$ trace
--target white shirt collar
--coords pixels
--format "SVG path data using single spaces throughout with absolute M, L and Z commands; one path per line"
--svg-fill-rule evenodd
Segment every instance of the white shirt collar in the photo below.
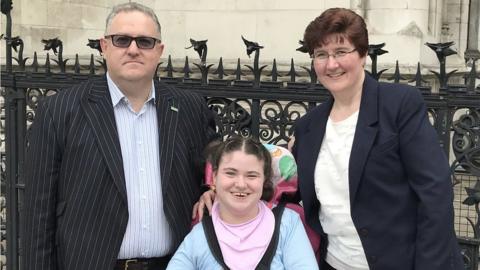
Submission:
M 122 92 L 111 78 L 108 72 L 107 72 L 106 76 L 109 90 L 113 106 L 114 108 L 122 99 L 126 99 L 126 98 L 123 92 Z M 154 101 L 155 99 L 155 89 L 154 84 L 152 79 L 152 85 L 150 94 L 146 101 L 146 103 L 153 99 Z

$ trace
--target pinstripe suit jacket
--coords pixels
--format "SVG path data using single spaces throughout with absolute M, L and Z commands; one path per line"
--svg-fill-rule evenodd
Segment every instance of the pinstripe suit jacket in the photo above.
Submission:
M 121 152 L 112 104 L 105 77 L 90 80 L 39 102 L 27 152 L 27 170 L 25 191 L 24 264 L 27 270 L 112 270 L 123 239 L 128 220 L 127 198 Z M 172 230 L 175 249 L 190 229 L 191 211 L 200 194 L 201 175 L 200 164 L 203 148 L 214 136 L 214 121 L 202 98 L 194 93 L 178 90 L 156 80 L 155 85 L 159 133 L 161 179 L 165 213 Z M 171 106 L 179 109 L 172 111 Z

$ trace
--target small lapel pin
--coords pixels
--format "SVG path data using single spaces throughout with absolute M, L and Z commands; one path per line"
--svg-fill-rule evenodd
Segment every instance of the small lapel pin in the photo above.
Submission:
M 170 98 L 169 97 L 168 102 L 170 106 L 170 110 L 176 112 L 180 111 L 179 110 L 177 105 L 176 107 L 176 103 L 177 103 L 175 99 L 174 98 Z

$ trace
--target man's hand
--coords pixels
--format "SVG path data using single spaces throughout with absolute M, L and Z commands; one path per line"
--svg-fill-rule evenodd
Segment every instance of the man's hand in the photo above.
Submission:
M 289 142 L 288 140 L 287 148 L 291 153 L 292 151 L 292 150 L 295 140 L 295 136 L 292 135 L 290 138 Z
M 192 220 L 193 218 L 194 220 L 198 213 L 198 220 L 201 221 L 203 217 L 204 213 L 204 207 L 206 206 L 210 215 L 211 215 L 211 213 L 213 202 L 215 198 L 215 192 L 212 190 L 208 190 L 202 194 L 198 202 L 194 205 L 192 213 Z

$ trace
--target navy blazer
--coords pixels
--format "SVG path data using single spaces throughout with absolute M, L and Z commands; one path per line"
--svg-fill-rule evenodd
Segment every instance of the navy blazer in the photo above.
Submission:
M 24 231 L 24 267 L 29 270 L 102 270 L 113 269 L 120 249 L 129 218 L 123 164 L 113 107 L 105 75 L 101 78 L 90 80 L 46 98 L 39 102 L 30 138 L 26 165 Z M 173 245 L 176 249 L 190 229 L 192 206 L 199 199 L 203 167 L 198 164 L 205 146 L 215 135 L 213 117 L 202 97 L 189 91 L 178 89 L 155 80 L 155 102 L 159 132 L 159 147 L 161 180 L 164 212 L 172 231 Z
M 453 193 L 448 160 L 438 141 L 438 136 L 429 121 L 425 104 L 418 90 L 408 85 L 379 83 L 367 74 L 364 81 L 359 114 L 349 161 L 349 181 L 351 216 L 361 240 L 370 269 L 404 270 L 409 269 L 459 269 L 463 268 L 453 225 Z M 324 103 L 311 110 L 296 123 L 294 153 L 298 164 L 299 190 L 308 224 L 318 233 L 322 235 L 321 249 L 324 257 L 328 243 L 319 220 L 319 213 L 321 206 L 315 194 L 314 179 L 314 170 L 325 132 L 326 125 L 333 103 L 332 97 Z

